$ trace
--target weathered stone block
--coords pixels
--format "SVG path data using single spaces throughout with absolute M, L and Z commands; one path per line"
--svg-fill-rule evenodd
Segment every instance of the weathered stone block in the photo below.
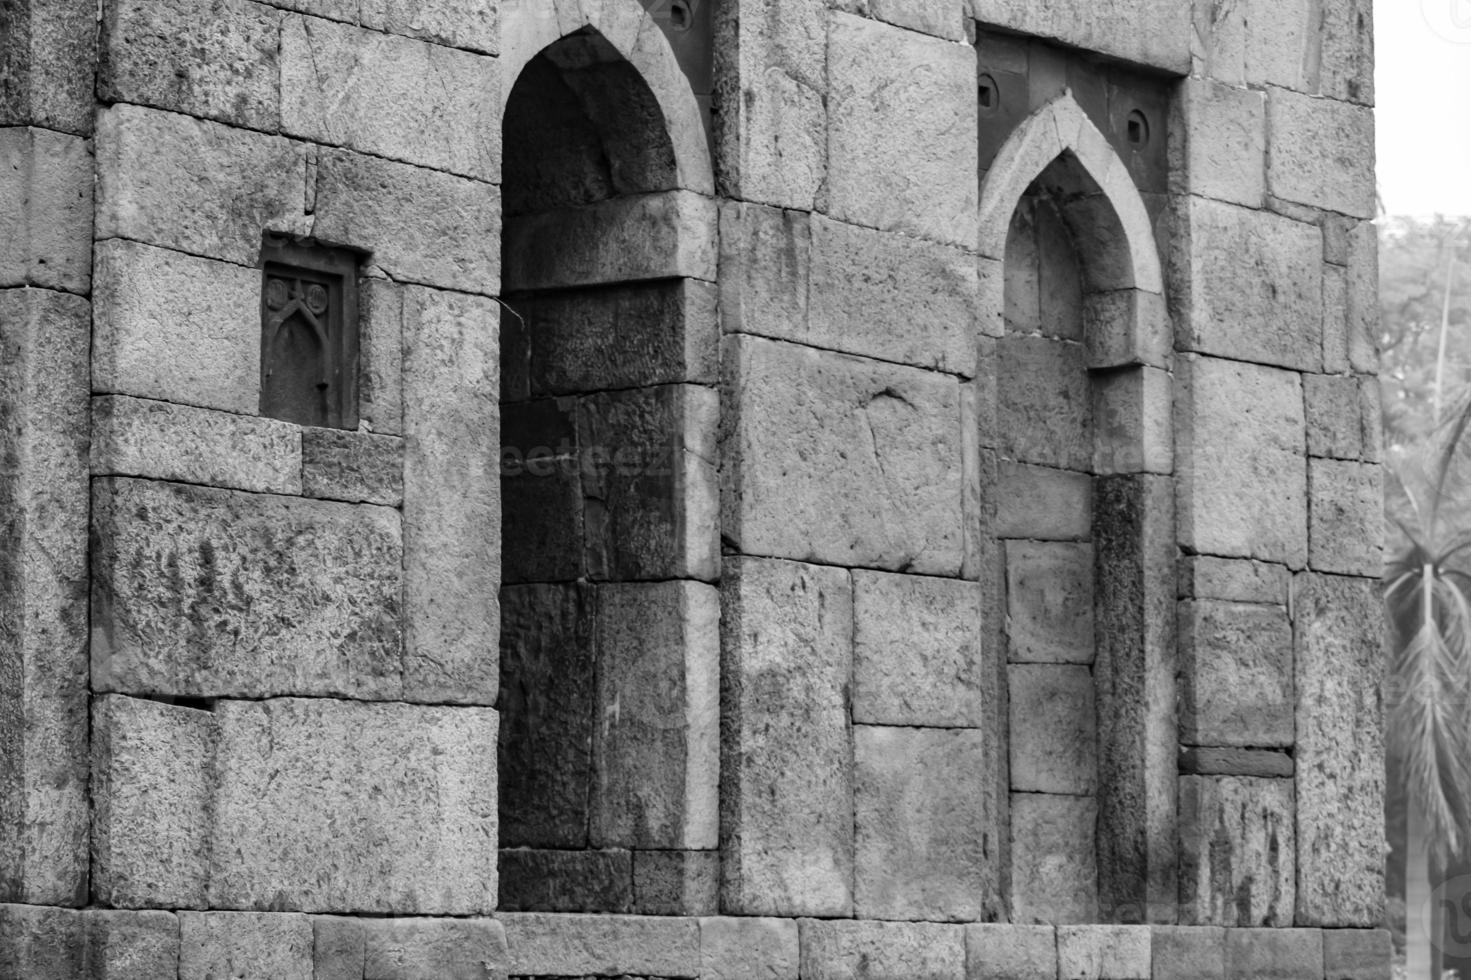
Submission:
M 498 869 L 500 886 L 498 909 L 505 911 L 629 913 L 635 911 L 632 853 L 626 850 L 546 850 L 515 848 L 501 850 Z
M 1166 371 L 1151 366 L 1094 373 L 1092 383 L 1094 438 L 1093 473 L 1100 475 L 1147 473 L 1168 475 L 1174 470 L 1174 453 L 1172 407 L 1173 389 L 1172 376 Z
M 1318 64 L 1318 30 L 1309 5 L 1301 0 L 1283 3 L 1270 0 L 1250 0 L 1236 6 L 1218 9 L 1203 7 L 1195 11 L 1196 33 L 1191 45 L 1195 74 L 1201 74 L 1229 84 L 1254 86 L 1273 85 L 1305 90 L 1309 87 L 1308 68 Z
M 787 918 L 700 918 L 701 978 L 707 980 L 799 980 L 799 927 L 796 921 Z
M 1014 663 L 1092 663 L 1095 655 L 1093 602 L 1094 590 L 1094 555 L 1092 546 L 1086 543 L 1009 541 L 1005 544 L 1008 659 Z
M 231 912 L 184 912 L 177 913 L 180 925 L 180 955 L 177 972 L 179 980 L 212 980 L 220 975 L 241 980 L 313 980 L 313 933 L 311 921 L 306 915 L 283 913 Z
M 587 575 L 595 579 L 628 580 L 690 578 L 712 581 L 718 576 L 719 544 L 716 444 L 720 401 L 716 389 L 693 385 L 678 385 L 593 395 L 579 402 L 578 441 L 583 458 L 582 474 Z
M 503 924 L 510 955 L 508 972 L 513 976 L 642 976 L 668 978 L 692 978 L 700 976 L 700 922 L 691 918 L 638 917 L 595 915 L 562 915 L 535 913 L 505 913 L 498 917 Z
M 997 513 L 993 527 L 996 538 L 1068 541 L 1087 539 L 1092 527 L 1092 477 L 1087 473 L 1002 461 L 999 468 L 999 483 L 996 493 Z
M 1225 776 L 1182 776 L 1180 781 L 1181 923 L 1190 925 L 1236 927 L 1292 925 L 1295 888 L 1295 819 L 1293 786 L 1289 780 Z
M 118 0 L 103 7 L 99 95 L 108 102 L 143 104 L 190 115 L 210 118 L 255 130 L 275 131 L 280 118 L 280 13 L 270 7 L 244 0 L 214 0 L 206 17 L 188 0 Z
M 0 63 L 6 67 L 0 73 L 0 121 L 6 125 L 31 124 L 84 136 L 91 134 L 96 103 L 94 70 L 97 54 L 97 8 L 86 0 L 48 0 L 18 5 L 8 19 L 0 49 Z
M 812 253 L 812 217 L 807 211 L 793 211 L 738 202 L 724 202 L 720 211 L 720 236 L 719 277 L 721 329 L 726 333 L 745 333 L 773 337 L 803 338 L 808 330 Z
M 1305 423 L 1301 383 L 1297 374 L 1257 365 L 1206 358 L 1186 358 L 1180 369 L 1176 418 L 1180 544 L 1198 553 L 1227 557 L 1255 558 L 1301 568 L 1307 563 L 1307 472 L 1303 438 Z
M 992 873 L 982 795 L 985 788 L 984 734 L 978 730 L 854 727 L 855 755 L 854 800 L 856 832 L 854 909 L 859 918 L 972 921 L 983 915 L 982 900 Z
M 17 904 L 0 904 L 0 936 L 5 937 L 0 948 L 0 975 L 31 980 L 74 980 L 85 975 L 84 915 L 73 909 Z
M 1266 98 L 1263 93 L 1204 79 L 1191 79 L 1183 84 L 1176 117 L 1171 128 L 1171 152 L 1176 191 L 1256 208 L 1262 207 L 1265 199 L 1267 157 Z
M 1331 98 L 1372 106 L 1375 99 L 1374 74 L 1374 27 L 1373 4 L 1367 0 L 1352 0 L 1348 2 L 1331 4 L 1324 8 L 1320 86 L 1321 93 Z
M 1177 74 L 1186 74 L 1191 62 L 1191 16 L 1188 8 L 1168 0 L 1110 0 L 1102 5 L 1066 8 L 1032 3 L 1027 0 L 970 0 L 971 13 L 979 21 L 1022 33 L 1060 40 L 1084 49 L 1098 51 L 1131 61 L 1167 69 Z
M 1367 150 L 1374 145 L 1374 122 L 1371 108 L 1274 89 L 1268 98 L 1267 113 L 1271 147 L 1267 176 L 1272 194 L 1286 200 L 1366 219 L 1375 217 L 1374 155 Z
M 1152 980 L 1225 980 L 1225 930 L 1217 927 L 1156 926 L 1152 930 Z
M 294 908 L 325 912 L 390 912 L 399 914 L 476 915 L 494 909 L 496 892 L 496 773 L 487 762 L 487 747 L 496 743 L 497 717 L 490 709 L 282 699 L 259 702 L 221 702 L 215 712 L 220 728 L 213 856 L 209 900 L 214 906 Z
M 1379 280 L 1378 243 L 1377 229 L 1370 221 L 1360 223 L 1350 236 L 1346 283 L 1347 328 L 1346 333 L 1348 362 L 1354 372 L 1377 376 L 1380 366 L 1378 340 L 1380 325 L 1380 311 L 1377 286 Z
M 1057 938 L 1060 980 L 1151 980 L 1151 930 L 1146 926 L 1100 925 L 1060 925 L 1057 930 Z
M 965 934 L 962 926 L 925 923 L 802 919 L 800 923 L 801 947 L 801 976 L 806 980 L 846 980 L 850 978 L 869 980 L 958 980 L 965 976 Z
M 594 593 L 587 585 L 568 584 L 507 586 L 500 591 L 501 619 L 500 656 L 501 683 L 499 700 L 503 736 L 498 745 L 498 771 L 501 789 L 501 843 L 508 846 L 579 848 L 587 846 L 592 764 L 596 666 L 594 638 Z
M 1308 454 L 1312 456 L 1340 459 L 1359 459 L 1363 452 L 1363 427 L 1360 408 L 1360 379 L 1350 376 L 1305 375 L 1303 380 L 1306 405 Z
M 365 25 L 450 46 L 491 54 L 498 54 L 500 41 L 498 8 L 470 0 L 434 0 L 426 3 L 421 0 L 364 0 L 361 5 L 361 18 Z M 293 0 L 282 5 L 290 6 Z
M 92 790 L 93 806 L 92 841 L 94 894 L 101 903 L 124 908 L 155 906 L 204 907 L 210 870 L 212 779 L 217 730 L 215 717 L 207 711 L 117 696 L 104 696 L 93 700 Z
M 393 510 L 117 478 L 94 484 L 92 684 L 97 691 L 213 696 L 303 694 L 395 697 L 399 696 L 401 553 L 399 515 Z
M 157 911 L 119 911 L 89 910 L 84 916 L 86 939 L 86 960 L 90 976 L 102 980 L 150 980 L 177 975 L 180 955 L 180 927 L 178 918 L 173 913 Z
M 302 460 L 300 475 L 304 495 L 311 497 L 396 507 L 402 504 L 404 440 L 400 437 L 334 429 L 306 427 L 300 433 Z
M 1226 929 L 1226 980 L 1313 980 L 1324 975 L 1323 941 L 1321 932 L 1315 929 L 1254 929 Z
M 1323 343 L 1324 371 L 1337 373 L 1346 372 L 1350 370 L 1350 353 L 1349 294 L 1348 275 L 1344 268 L 1325 263 L 1323 274 Z
M 718 913 L 718 902 L 720 857 L 718 851 L 677 850 L 673 851 L 642 850 L 634 852 L 633 878 L 636 909 L 642 915 L 712 915 Z
M 925 577 L 854 571 L 854 667 L 853 718 L 859 724 L 947 727 L 974 727 L 982 724 L 984 699 L 981 653 L 981 589 L 977 583 Z
M 985 980 L 1057 980 L 1058 954 L 1055 930 L 1049 926 L 986 924 L 973 924 L 966 927 L 967 977 Z
M 584 500 L 584 476 L 592 477 L 593 452 L 584 453 L 577 433 L 579 401 L 571 397 L 503 404 L 501 416 L 500 474 L 502 501 L 502 579 L 508 583 L 539 582 L 570 582 L 586 576 L 585 520 L 588 502 Z M 641 447 L 621 447 L 626 461 Z M 616 449 L 606 465 L 618 462 Z
M 978 237 L 977 116 L 965 108 L 973 102 L 976 73 L 975 51 L 970 45 L 953 44 L 846 14 L 830 14 L 828 57 L 828 213 L 844 221 L 974 248 Z
M 493 296 L 500 290 L 500 262 L 501 220 L 498 188 L 483 182 L 345 150 L 323 150 L 318 163 L 312 234 L 318 238 L 373 250 L 365 271 L 379 277 Z M 405 322 L 405 344 L 410 343 Z
M 499 592 L 500 502 L 496 454 L 499 444 L 497 306 L 484 298 L 412 288 L 404 298 L 404 390 L 406 447 L 404 465 L 405 696 L 413 699 L 490 704 L 497 688 L 499 627 L 495 603 L 486 600 Z
M 1047 664 L 1013 664 L 1008 667 L 1008 696 L 1010 715 L 1010 768 L 1012 789 L 1025 792 L 1089 795 L 1096 791 L 1098 764 L 1094 681 L 1090 667 L 1079 665 Z
M 402 379 L 402 323 L 403 303 L 401 287 L 377 278 L 359 280 L 360 325 L 359 374 L 359 418 L 374 432 L 401 435 L 403 431 Z
M 722 910 L 736 915 L 852 914 L 853 835 L 852 758 L 847 705 L 852 643 L 852 594 L 847 570 L 770 560 L 734 559 L 726 563 L 722 580 L 722 763 L 721 778 Z
M 1177 206 L 1178 237 L 1172 270 L 1177 345 L 1180 349 L 1308 371 L 1321 371 L 1322 273 L 1320 228 L 1274 214 L 1190 196 Z
M 494 980 L 505 976 L 509 957 L 502 923 L 486 918 L 448 919 L 370 919 L 364 923 L 365 953 L 362 980 Z
M 1294 735 L 1291 625 L 1284 607 L 1209 600 L 1180 602 L 1179 615 L 1181 676 L 1180 738 L 1186 745 L 1259 747 L 1264 746 L 1292 747 Z
M 93 397 L 91 460 L 93 476 L 131 476 L 245 490 L 261 493 L 299 494 L 302 487 L 302 438 L 299 428 L 288 423 L 123 396 Z
M 867 0 L 868 15 L 891 24 L 949 40 L 964 42 L 966 37 L 962 16 L 968 12 L 965 0 L 921 0 L 911 3 L 906 3 L 899 0 Z M 863 4 L 851 4 L 846 9 Z
M 1204 775 L 1249 776 L 1282 779 L 1291 778 L 1295 772 L 1294 760 L 1287 750 L 1271 750 L 1216 748 L 1187 748 L 1180 751 L 1179 770 L 1182 775 Z
M 1285 567 L 1256 561 L 1218 558 L 1204 555 L 1182 556 L 1179 562 L 1178 593 L 1181 598 L 1217 599 L 1277 605 L 1286 605 L 1292 575 Z
M 1092 797 L 1013 793 L 1011 797 L 1011 868 L 1013 919 L 1019 923 L 1083 923 L 1097 920 L 1098 888 L 1095 836 L 1097 805 Z
M 1385 840 L 1383 819 L 1384 769 L 1379 761 L 1384 750 L 1384 720 L 1380 694 L 1385 662 L 1382 647 L 1384 626 L 1376 579 L 1355 579 L 1305 574 L 1296 580 L 1295 631 L 1298 835 L 1297 924 L 1339 927 L 1376 927 L 1383 921 Z
M 1360 376 L 1359 414 L 1361 423 L 1362 458 L 1367 462 L 1382 462 L 1384 458 L 1384 434 L 1382 392 L 1379 379 L 1376 375 Z
M 1382 929 L 1348 930 L 1335 929 L 1323 931 L 1325 980 L 1381 980 L 1392 975 L 1393 948 L 1389 931 Z
M 1309 461 L 1310 519 L 1310 564 L 1314 570 L 1372 577 L 1380 574 L 1383 566 L 1384 524 L 1383 471 L 1378 464 L 1322 459 Z
M 1086 341 L 1088 368 L 1092 370 L 1146 365 L 1153 368 L 1168 369 L 1173 359 L 1174 334 L 1165 296 L 1135 288 L 1126 288 L 1087 293 L 1083 298 L 1083 329 Z
M 308 172 L 306 147 L 283 138 L 133 105 L 118 104 L 100 112 L 96 140 L 97 165 L 96 238 L 123 238 L 253 267 L 259 258 L 262 229 L 306 233 L 310 223 L 304 213 Z M 380 245 L 339 227 L 329 230 L 323 224 L 318 232 L 327 238 L 374 249 Z M 393 206 L 401 208 L 412 195 L 396 195 Z M 258 307 L 254 301 L 243 308 L 253 319 Z M 414 213 L 413 224 L 422 224 L 420 209 L 403 209 Z M 325 199 L 318 193 L 319 213 Z
M 598 587 L 595 639 L 599 659 L 598 682 L 593 749 L 595 765 L 590 816 L 591 843 L 595 846 L 622 846 L 669 849 L 714 849 L 718 843 L 720 597 L 716 588 L 686 581 L 649 584 L 609 584 Z
M 496 183 L 500 173 L 499 67 L 491 57 L 315 18 L 287 17 L 280 32 L 281 128 L 286 134 Z
M 922 371 L 740 335 L 724 341 L 731 387 L 724 397 L 723 458 L 738 461 L 724 470 L 722 531 L 748 553 L 939 575 L 957 575 L 962 561 L 959 385 L 955 379 Z
M 0 217 L 0 286 L 29 284 L 84 294 L 90 290 L 91 277 L 90 244 L 93 215 L 94 162 L 89 144 L 83 139 L 41 129 L 17 127 L 0 129 L 0 199 L 8 203 Z
M 242 415 L 257 415 L 260 397 L 260 274 L 255 270 L 127 241 L 113 240 L 99 243 L 96 250 L 92 375 L 92 389 L 214 408 Z
M 694 278 L 713 282 L 716 278 L 718 214 L 714 200 L 683 190 L 620 196 L 586 207 L 550 211 L 509 219 L 505 232 L 503 277 L 508 291 L 565 288 L 664 278 Z
M 1083 472 L 1088 471 L 1093 461 L 1094 442 L 1091 388 L 1082 345 L 1061 340 L 1038 337 L 1007 336 L 998 343 L 998 422 L 1002 455 L 1013 460 Z
M 367 919 L 329 916 L 310 916 L 313 933 L 313 980 L 362 980 L 365 968 Z

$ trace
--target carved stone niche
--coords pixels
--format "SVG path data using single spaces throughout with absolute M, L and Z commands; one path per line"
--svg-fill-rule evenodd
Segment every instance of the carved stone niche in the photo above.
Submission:
M 358 424 L 358 362 L 359 340 L 357 281 L 360 253 L 350 249 L 323 245 L 311 240 L 267 233 L 261 251 L 261 415 L 310 426 L 356 429 Z

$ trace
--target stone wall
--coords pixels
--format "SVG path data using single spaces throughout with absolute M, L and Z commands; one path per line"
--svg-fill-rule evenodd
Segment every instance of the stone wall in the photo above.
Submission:
M 1369 0 L 1112 0 L 1103 4 L 970 0 L 211 0 L 55 0 L 0 16 L 0 976 L 32 978 L 209 977 L 398 980 L 495 977 L 1380 980 L 1389 974 L 1383 916 L 1380 523 Z M 262 245 L 273 234 L 349 248 L 359 265 L 355 429 L 300 425 L 262 411 Z

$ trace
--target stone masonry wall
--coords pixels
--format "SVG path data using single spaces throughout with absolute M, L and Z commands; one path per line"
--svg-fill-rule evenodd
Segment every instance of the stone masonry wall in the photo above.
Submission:
M 1369 0 L 921 0 L 721 0 L 695 17 L 688 0 L 32 0 L 0 11 L 0 977 L 348 980 L 514 977 L 1022 980 L 1384 980 L 1379 465 Z M 320 429 L 261 412 L 261 247 L 267 232 L 308 237 L 360 253 L 359 427 Z M 501 477 L 502 411 L 510 445 L 569 427 L 576 447 L 628 445 L 673 459 L 671 471 L 549 468 L 562 478 Z M 1099 77 L 1139 95 L 1164 148 L 1150 164 Z M 562 741 L 514 743 L 558 712 L 575 719 Z M 1020 77 L 1028 90 L 1016 114 L 981 111 Z M 543 105 L 511 101 L 522 78 L 566 96 Z M 698 100 L 700 52 L 713 59 L 713 113 Z M 574 106 L 594 106 L 595 140 L 575 126 Z

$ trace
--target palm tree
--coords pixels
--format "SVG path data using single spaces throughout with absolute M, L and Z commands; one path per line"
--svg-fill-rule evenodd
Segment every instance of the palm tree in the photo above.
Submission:
M 1457 859 L 1471 853 L 1467 816 L 1471 813 L 1471 651 L 1471 535 L 1457 490 L 1464 482 L 1465 453 L 1459 452 L 1471 418 L 1471 398 L 1465 398 L 1447 422 L 1438 426 L 1421 468 L 1391 467 L 1409 508 L 1406 519 L 1391 515 L 1404 539 L 1385 569 L 1385 599 L 1394 641 L 1391 675 L 1395 681 L 1389 720 L 1391 749 L 1406 783 L 1408 814 L 1406 889 L 1408 975 L 1411 980 L 1438 980 L 1442 972 L 1440 903 L 1432 901 L 1434 883 Z

